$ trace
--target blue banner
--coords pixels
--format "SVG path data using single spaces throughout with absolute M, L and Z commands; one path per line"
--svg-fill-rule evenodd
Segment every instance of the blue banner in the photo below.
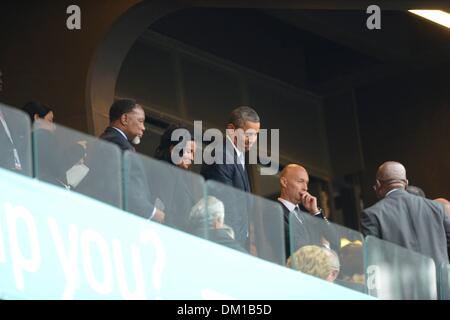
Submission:
M 3 299 L 371 299 L 370 297 L 235 251 L 143 219 L 87 197 L 0 169 L 0 292 Z

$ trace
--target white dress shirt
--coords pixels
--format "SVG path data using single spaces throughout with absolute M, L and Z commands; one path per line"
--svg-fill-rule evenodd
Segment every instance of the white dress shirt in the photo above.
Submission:
M 245 172 L 245 161 L 244 152 L 240 151 L 235 145 L 231 139 L 231 137 L 227 135 L 227 138 L 232 144 L 237 156 L 238 163 L 241 164 L 242 167 Z

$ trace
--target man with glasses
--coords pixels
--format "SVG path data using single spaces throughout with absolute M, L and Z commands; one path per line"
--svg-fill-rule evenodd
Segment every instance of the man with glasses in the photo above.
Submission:
M 450 216 L 446 215 L 443 207 L 430 200 L 412 195 L 405 190 L 408 185 L 405 166 L 397 162 L 389 161 L 381 165 L 377 171 L 374 189 L 376 194 L 380 201 L 371 207 L 364 210 L 361 217 L 362 231 L 365 236 L 370 235 L 396 244 L 434 259 L 437 267 L 444 263 L 449 263 L 447 249 L 450 245 Z

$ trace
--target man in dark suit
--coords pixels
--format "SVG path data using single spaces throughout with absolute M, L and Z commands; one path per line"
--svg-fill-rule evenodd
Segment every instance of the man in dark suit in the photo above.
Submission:
M 104 133 L 100 137 L 100 138 L 118 145 L 123 152 L 128 150 L 135 151 L 134 145 L 138 145 L 145 131 L 145 113 L 142 107 L 132 100 L 124 99 L 116 101 L 111 107 L 109 114 L 110 126 L 106 128 Z
M 312 196 L 308 191 L 309 175 L 305 168 L 296 164 L 286 165 L 280 175 L 280 183 L 281 193 L 278 201 L 281 203 L 284 214 L 284 222 L 286 253 L 286 257 L 291 256 L 291 245 L 290 220 L 295 221 L 295 227 L 291 226 L 296 232 L 299 237 L 295 237 L 295 250 L 306 245 L 319 245 L 326 244 L 325 239 L 328 243 L 331 241 L 335 242 L 335 239 L 330 239 L 322 232 L 317 232 L 324 229 L 318 224 L 310 224 L 311 220 L 306 221 L 303 214 L 307 214 L 322 219 L 328 222 L 322 211 L 318 206 L 316 197 Z
M 133 100 L 125 99 L 116 101 L 111 107 L 109 114 L 110 124 L 100 138 L 115 144 L 119 146 L 122 151 L 127 151 L 136 152 L 134 145 L 139 144 L 145 130 L 145 113 L 142 107 Z M 131 167 L 128 194 L 129 210 L 138 215 L 159 222 L 163 222 L 165 217 L 165 213 L 154 207 L 150 200 L 150 191 L 148 182 L 142 165 L 137 164 Z
M 254 144 L 257 140 L 257 134 L 260 129 L 260 119 L 256 111 L 249 107 L 241 106 L 232 111 L 227 126 L 227 132 L 222 153 L 214 155 L 216 160 L 213 164 L 203 164 L 201 172 L 205 179 L 211 179 L 233 187 L 246 192 L 251 192 L 251 187 L 247 169 L 245 165 L 245 154 Z M 224 201 L 230 208 L 226 208 L 225 223 L 234 230 L 236 239 L 244 248 L 249 249 L 249 225 L 248 208 L 242 207 L 242 204 L 246 201 L 235 201 L 234 206 L 229 205 L 234 201 Z
M 374 189 L 380 201 L 363 211 L 361 221 L 363 234 L 366 236 L 370 235 L 396 244 L 434 259 L 436 267 L 440 267 L 441 263 L 449 263 L 447 250 L 450 244 L 450 218 L 445 212 L 443 207 L 431 200 L 415 196 L 405 191 L 408 182 L 404 166 L 397 162 L 389 161 L 380 166 L 376 175 L 376 182 Z

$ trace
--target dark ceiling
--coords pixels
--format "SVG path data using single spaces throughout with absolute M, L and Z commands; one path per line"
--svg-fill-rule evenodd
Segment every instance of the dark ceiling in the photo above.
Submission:
M 368 30 L 366 26 L 367 13 L 363 11 L 351 10 L 277 10 L 189 8 L 167 16 L 152 26 L 152 30 L 156 31 L 218 56 L 300 87 L 321 92 L 341 81 L 350 82 L 355 86 L 362 85 L 374 79 L 400 73 L 405 70 L 416 69 L 420 70 L 435 67 L 450 60 L 450 30 L 405 11 L 382 11 L 381 30 Z

